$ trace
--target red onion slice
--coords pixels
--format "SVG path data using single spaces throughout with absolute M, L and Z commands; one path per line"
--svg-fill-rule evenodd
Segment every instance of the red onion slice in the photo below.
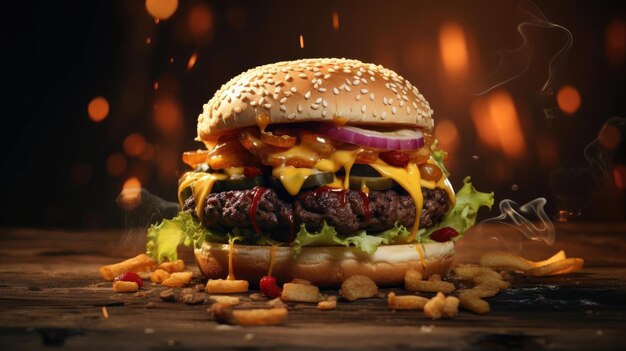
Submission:
M 384 132 L 351 126 L 335 126 L 331 124 L 323 123 L 312 125 L 312 127 L 315 131 L 329 136 L 337 140 L 350 143 L 379 149 L 390 150 L 415 150 L 424 146 L 424 137 L 421 131 L 413 129 L 400 129 L 392 131 Z

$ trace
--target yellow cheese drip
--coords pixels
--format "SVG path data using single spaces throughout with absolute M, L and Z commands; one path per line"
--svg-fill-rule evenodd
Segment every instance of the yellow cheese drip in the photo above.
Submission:
M 267 126 L 270 122 L 270 117 L 266 114 L 262 113 L 256 116 L 256 121 L 257 125 L 262 133 L 264 133 Z
M 315 168 L 321 171 L 330 172 L 334 173 L 338 171 L 342 168 L 344 168 L 345 176 L 342 187 L 345 189 L 349 189 L 349 181 L 350 171 L 356 160 L 357 155 L 363 150 L 361 149 L 356 149 L 352 150 L 337 150 L 328 158 L 320 160 L 315 166 Z
M 274 177 L 278 178 L 281 182 L 284 187 L 290 195 L 294 196 L 299 193 L 301 188 L 307 177 L 314 173 L 315 170 L 307 168 L 297 168 L 289 166 L 281 167 L 274 168 L 272 173 Z
M 228 268 L 229 274 L 228 272 L 227 280 L 235 280 L 236 278 L 234 274 L 233 265 L 234 244 L 234 240 L 229 240 L 228 259 Z
M 420 173 L 416 163 L 409 163 L 406 168 L 394 167 L 389 165 L 378 159 L 375 163 L 369 165 L 377 170 L 383 176 L 393 179 L 395 181 L 407 191 L 413 200 L 416 208 L 416 218 L 407 242 L 411 242 L 414 241 L 418 230 L 420 217 L 423 204 L 423 195 L 421 191 L 420 180 Z
M 426 267 L 425 254 L 421 244 L 417 243 L 416 244 L 416 250 L 419 255 L 420 261 L 420 265 L 421 263 L 422 267 Z
M 184 199 L 182 197 L 182 191 L 187 187 L 191 186 L 194 199 L 196 206 L 196 214 L 201 220 L 204 216 L 202 211 L 203 207 L 201 204 L 203 204 L 211 190 L 216 180 L 221 180 L 226 179 L 226 175 L 222 174 L 215 174 L 199 172 L 187 172 L 183 177 L 178 189 L 178 196 L 181 207 L 183 206 Z

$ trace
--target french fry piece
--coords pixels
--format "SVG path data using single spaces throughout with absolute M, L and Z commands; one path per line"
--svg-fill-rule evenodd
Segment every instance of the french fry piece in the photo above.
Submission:
M 454 268 L 455 275 L 463 280 L 472 280 L 476 276 L 481 275 L 485 275 L 490 276 L 496 279 L 503 280 L 503 276 L 499 273 L 488 267 L 483 267 L 471 265 L 462 265 Z
M 404 276 L 405 286 L 407 281 L 419 281 L 423 280 L 423 276 L 420 272 L 413 269 L 410 269 L 406 271 Z
M 135 282 L 123 281 L 119 280 L 114 282 L 112 287 L 114 292 L 122 293 L 126 293 L 137 292 L 139 288 L 138 284 Z
M 477 275 L 479 276 L 475 276 L 472 280 L 476 285 L 480 285 L 493 287 L 499 289 L 506 289 L 510 287 L 510 282 L 509 282 L 491 277 L 493 276 L 485 275 Z
M 561 250 L 551 257 L 543 261 L 539 261 L 534 263 L 535 267 L 538 267 L 550 264 L 567 258 L 565 252 Z
M 193 275 L 192 271 L 186 271 L 184 272 L 176 272 L 172 273 L 169 277 L 162 282 L 163 286 L 179 288 L 185 286 L 190 282 Z
M 365 298 L 370 298 L 374 296 L 378 293 L 378 288 L 374 281 L 367 276 L 363 275 L 353 275 L 347 279 L 341 284 L 341 288 L 339 293 L 342 297 L 349 301 L 354 301 L 358 299 Z
M 409 291 L 430 292 L 441 292 L 445 294 L 452 293 L 455 289 L 454 284 L 448 282 L 442 281 L 411 281 L 407 282 L 405 279 L 405 289 Z
M 519 271 L 526 271 L 531 269 L 535 267 L 535 262 L 526 259 L 520 256 L 508 253 L 496 251 L 486 253 L 481 256 L 480 261 L 481 266 L 494 268 L 499 269 L 507 269 Z
M 240 325 L 252 326 L 253 325 L 274 325 L 279 324 L 284 321 L 288 314 L 287 308 L 272 308 L 268 309 L 262 309 L 240 310 L 235 310 L 232 312 L 236 323 Z
M 312 302 L 317 303 L 319 299 L 319 288 L 316 286 L 304 284 L 287 283 L 283 285 L 283 289 L 281 297 L 283 301 L 304 302 Z
M 317 309 L 320 310 L 332 310 L 336 309 L 337 305 L 337 300 L 336 296 L 331 296 L 326 299 L 326 300 L 318 302 Z
M 429 318 L 434 319 L 438 319 L 442 317 L 444 308 L 446 303 L 446 298 L 444 294 L 440 292 L 438 292 L 435 297 L 431 298 L 424 306 L 424 314 Z
M 428 277 L 428 281 L 441 281 L 442 279 L 440 275 L 438 274 L 433 274 Z
M 216 303 L 220 303 L 229 306 L 234 306 L 240 304 L 240 299 L 239 297 L 231 296 L 217 295 L 215 296 L 210 296 L 210 300 L 212 300 L 216 302 Z
M 170 277 L 170 273 L 166 271 L 161 269 L 157 269 L 157 270 L 153 272 L 150 276 L 150 280 L 154 283 L 156 283 L 160 284 L 165 280 Z
M 473 288 L 461 291 L 458 293 L 469 293 L 473 294 L 478 297 L 483 298 L 492 297 L 498 294 L 500 289 L 499 289 L 493 286 L 487 285 L 477 285 L 473 287 Z
M 479 314 L 485 314 L 489 312 L 490 306 L 488 302 L 480 298 L 478 294 L 470 289 L 460 294 L 459 295 L 460 305 L 464 308 L 474 313 Z
M 120 274 L 128 272 L 136 272 L 145 271 L 155 266 L 157 262 L 145 254 L 139 254 L 139 255 L 121 262 L 114 264 L 103 266 L 98 269 L 102 277 L 106 280 L 111 281 Z
M 445 299 L 445 305 L 444 305 L 442 313 L 443 313 L 443 317 L 449 318 L 453 318 L 457 316 L 458 312 L 458 307 L 460 302 L 459 298 L 452 296 L 447 296 Z
M 402 309 L 423 309 L 425 305 L 430 299 L 420 296 L 410 295 L 401 296 L 397 296 L 394 292 L 390 292 L 387 296 L 388 307 L 393 310 Z
M 208 279 L 206 286 L 206 291 L 212 294 L 227 293 L 240 293 L 247 292 L 249 288 L 249 283 L 245 280 L 214 279 Z
M 164 262 L 159 265 L 158 268 L 159 269 L 167 271 L 168 273 L 181 272 L 185 270 L 185 264 L 183 260 L 179 259 L 174 261 L 168 262 Z
M 555 262 L 542 266 L 528 270 L 525 274 L 536 276 L 541 276 L 563 274 L 562 272 L 568 273 L 580 270 L 582 269 L 584 264 L 584 260 L 580 258 L 567 258 L 562 260 Z

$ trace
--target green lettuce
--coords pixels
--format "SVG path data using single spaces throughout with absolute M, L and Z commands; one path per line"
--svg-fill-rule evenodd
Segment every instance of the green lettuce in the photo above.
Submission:
M 324 222 L 322 227 L 319 231 L 312 233 L 306 229 L 304 223 L 297 234 L 292 246 L 297 255 L 303 246 L 339 246 L 354 247 L 372 255 L 381 244 L 391 244 L 406 238 L 410 233 L 404 226 L 396 224 L 394 227 L 383 232 L 367 234 L 365 230 L 359 231 L 350 235 L 343 236 L 338 234 L 334 227 Z
M 456 204 L 443 218 L 441 222 L 435 226 L 427 229 L 420 229 L 417 234 L 418 241 L 426 241 L 431 233 L 445 227 L 452 227 L 460 234 L 452 240 L 459 240 L 467 229 L 474 225 L 477 217 L 478 210 L 483 206 L 491 208 L 494 202 L 494 192 L 486 193 L 477 191 L 472 185 L 470 181 L 470 177 L 466 177 L 463 181 L 464 185 L 456 194 Z
M 437 150 L 432 152 L 432 157 L 436 162 L 439 167 L 447 177 L 448 177 L 450 173 L 449 172 L 445 167 L 444 162 L 443 162 L 447 155 L 447 152 L 441 150 Z

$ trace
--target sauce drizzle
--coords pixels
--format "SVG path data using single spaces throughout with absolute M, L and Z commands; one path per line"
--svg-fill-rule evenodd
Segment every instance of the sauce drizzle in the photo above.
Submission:
M 257 233 L 261 233 L 260 229 L 257 224 L 256 217 L 256 211 L 259 203 L 262 196 L 267 190 L 267 188 L 263 187 L 257 187 L 254 193 L 251 206 L 250 205 L 249 213 L 250 221 L 254 230 Z

